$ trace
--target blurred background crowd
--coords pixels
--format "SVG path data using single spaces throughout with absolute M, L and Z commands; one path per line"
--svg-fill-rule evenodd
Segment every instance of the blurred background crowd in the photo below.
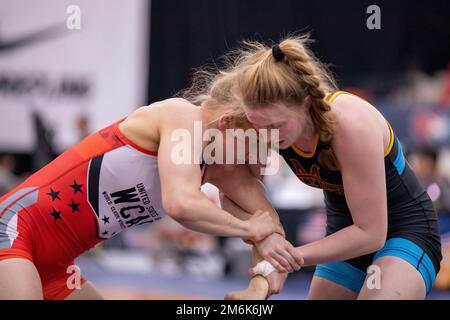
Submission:
M 409 162 L 433 201 L 439 216 L 445 258 L 431 298 L 450 298 L 450 144 L 450 2 L 437 0 L 387 1 L 330 1 L 278 0 L 214 1 L 192 0 L 135 0 L 127 2 L 118 0 L 37 0 L 0 0 L 0 195 L 4 194 L 66 149 L 90 133 L 125 116 L 139 106 L 170 97 L 189 85 L 193 70 L 205 64 L 220 64 L 220 56 L 246 39 L 276 41 L 290 32 L 311 32 L 313 50 L 322 61 L 329 64 L 341 88 L 367 99 L 383 113 L 402 142 Z M 83 273 L 111 297 L 124 298 L 161 298 L 192 297 L 221 298 L 226 291 L 244 287 L 252 249 L 239 239 L 216 238 L 187 230 L 170 219 L 164 219 L 155 225 L 127 230 L 78 259 Z M 303 185 L 283 163 L 278 175 L 265 177 L 268 193 L 286 229 L 288 239 L 297 246 L 324 237 L 326 220 L 322 192 Z M 306 268 L 290 277 L 281 298 L 304 298 L 314 268 Z M 381 29 L 370 30 L 366 23 L 370 13 L 365 12 L 371 3 L 379 6 L 381 15 Z M 77 5 L 81 13 L 81 28 L 70 29 L 66 24 L 69 5 Z M 218 201 L 216 188 L 206 184 L 203 191 L 214 201 Z

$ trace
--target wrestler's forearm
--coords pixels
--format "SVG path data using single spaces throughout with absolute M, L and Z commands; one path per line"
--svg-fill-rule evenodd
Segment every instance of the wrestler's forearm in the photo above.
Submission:
M 351 225 L 332 234 L 320 240 L 298 247 L 297 250 L 299 250 L 305 261 L 304 266 L 316 265 L 317 264 L 345 260 L 364 255 L 377 251 L 381 245 L 373 243 L 373 235 L 355 225 Z
M 233 237 L 239 237 L 248 238 L 250 234 L 249 222 L 237 218 L 216 206 L 205 196 L 200 196 L 195 199 L 191 198 L 189 202 L 182 209 L 183 213 L 176 216 L 174 219 L 181 224 L 190 229 L 200 232 L 218 236 Z
M 244 221 L 250 219 L 251 215 L 251 214 L 245 211 L 234 203 L 234 202 L 227 197 L 224 193 L 220 192 L 220 200 L 222 209 L 228 212 L 237 218 Z
M 223 205 L 230 205 L 226 209 L 224 209 L 241 219 L 248 219 L 250 215 L 259 210 L 266 211 L 270 213 L 275 221 L 278 223 L 282 235 L 285 236 L 284 229 L 280 222 L 278 214 L 269 201 L 267 197 L 265 188 L 262 182 L 258 179 L 254 177 L 251 177 L 247 179 L 240 179 L 239 183 L 223 179 L 218 179 L 213 182 L 223 193 L 220 198 L 224 198 L 225 202 L 221 200 Z
M 277 222 L 279 223 L 280 227 L 284 229 L 281 224 L 278 214 L 268 199 L 265 187 L 262 181 L 257 178 L 249 179 L 243 188 L 246 188 L 241 193 L 247 196 L 246 201 L 240 201 L 238 204 L 245 210 L 252 213 L 258 210 L 268 211 Z M 285 236 L 284 232 L 282 236 Z

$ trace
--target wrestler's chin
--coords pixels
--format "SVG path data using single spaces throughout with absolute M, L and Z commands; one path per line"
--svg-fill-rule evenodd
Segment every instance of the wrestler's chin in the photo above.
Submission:
M 289 147 L 290 146 L 288 142 L 285 141 L 287 140 L 280 140 L 279 143 L 279 149 L 285 149 Z

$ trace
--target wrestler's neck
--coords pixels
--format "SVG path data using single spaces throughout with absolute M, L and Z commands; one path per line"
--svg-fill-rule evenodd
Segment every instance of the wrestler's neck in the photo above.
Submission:
M 315 141 L 317 132 L 316 131 L 313 126 L 312 121 L 308 120 L 303 126 L 303 129 L 297 139 L 295 140 L 294 144 L 303 151 L 306 152 L 312 152 L 315 146 Z

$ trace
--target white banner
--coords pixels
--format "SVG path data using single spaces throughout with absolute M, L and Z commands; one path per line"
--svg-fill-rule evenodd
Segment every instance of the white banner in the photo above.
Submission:
M 89 132 L 99 129 L 125 116 L 144 103 L 146 99 L 146 77 L 148 68 L 149 14 L 150 0 L 0 0 L 0 151 L 17 152 L 30 152 L 35 144 L 35 134 L 32 119 L 33 110 L 38 111 L 46 124 L 53 129 L 56 148 L 61 151 L 76 143 L 81 137 L 78 127 L 83 118 L 88 120 Z

